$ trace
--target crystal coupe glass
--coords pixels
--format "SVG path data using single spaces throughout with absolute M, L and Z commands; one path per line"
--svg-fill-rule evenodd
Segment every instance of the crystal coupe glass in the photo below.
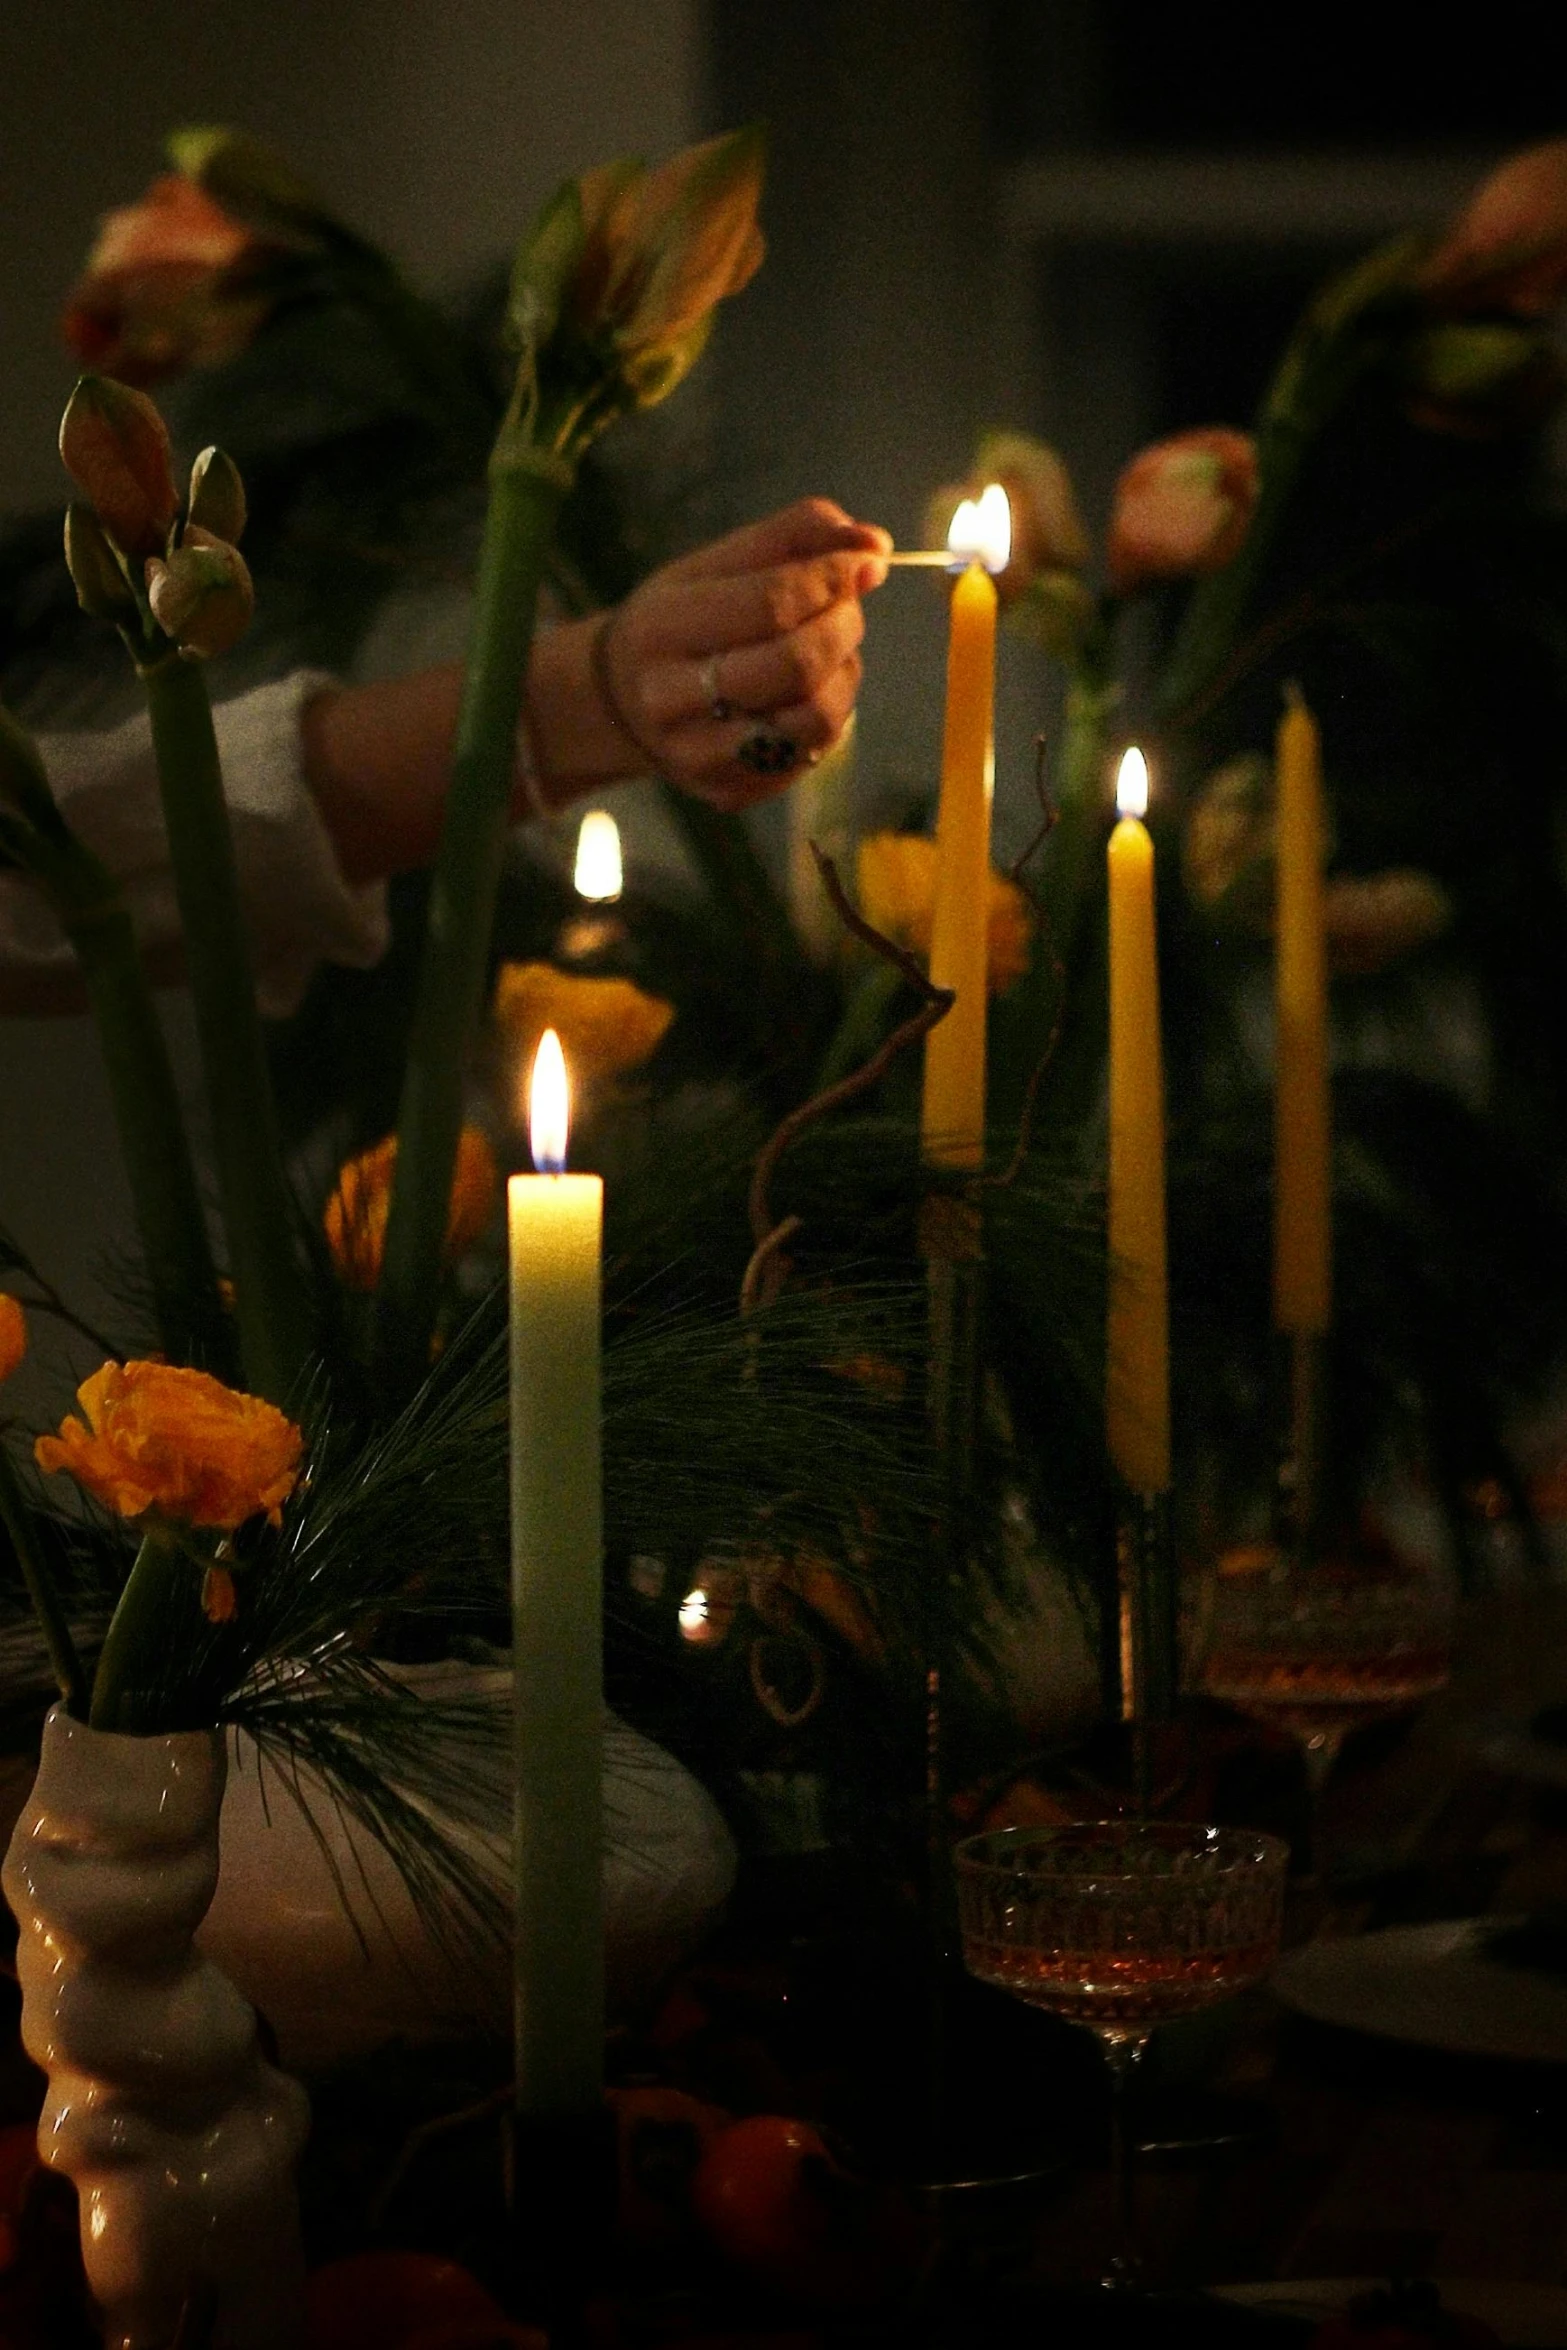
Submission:
M 1093 2032 L 1105 2053 L 1111 2088 L 1111 2162 L 1119 2248 L 1103 2284 L 1118 2289 L 1136 2283 L 1138 2269 L 1125 2102 L 1131 2074 L 1157 2025 L 1219 2001 L 1261 1979 L 1270 1969 L 1279 1948 L 1288 1848 L 1276 1838 L 1251 1831 L 1142 1820 L 1115 1820 L 1093 1824 L 1000 1830 L 971 1838 L 956 1848 L 955 1868 L 965 1964 L 973 1976 Z

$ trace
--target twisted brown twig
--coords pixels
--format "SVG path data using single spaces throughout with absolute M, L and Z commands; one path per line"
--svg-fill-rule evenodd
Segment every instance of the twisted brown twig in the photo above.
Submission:
M 833 908 L 850 933 L 898 970 L 923 999 L 919 1009 L 890 1033 L 875 1053 L 860 1067 L 793 1110 L 781 1122 L 756 1159 L 748 1196 L 748 1214 L 755 1247 L 741 1286 L 741 1312 L 746 1315 L 777 1297 L 788 1272 L 780 1250 L 801 1224 L 798 1216 L 775 1220 L 769 1197 L 771 1182 L 784 1153 L 807 1126 L 874 1087 L 903 1052 L 927 1034 L 951 1009 L 956 992 L 933 985 L 915 957 L 868 923 L 847 898 L 832 859 L 813 841 L 808 845 Z

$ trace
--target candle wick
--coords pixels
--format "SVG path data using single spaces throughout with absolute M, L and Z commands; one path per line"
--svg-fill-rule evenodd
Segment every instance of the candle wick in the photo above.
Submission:
M 1303 689 L 1298 679 L 1293 678 L 1285 682 L 1283 689 L 1283 699 L 1286 708 L 1293 713 L 1297 713 L 1305 709 L 1306 705 Z

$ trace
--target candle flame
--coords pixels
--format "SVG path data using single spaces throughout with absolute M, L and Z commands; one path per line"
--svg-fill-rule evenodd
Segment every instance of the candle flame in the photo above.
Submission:
M 574 871 L 574 886 L 579 896 L 593 902 L 609 902 L 619 898 L 623 888 L 623 862 L 619 827 L 613 815 L 604 810 L 592 809 L 584 815 L 578 832 Z
M 1011 554 L 1011 519 L 1009 502 L 1003 486 L 993 482 L 986 487 L 978 500 L 961 500 L 948 527 L 948 552 L 956 565 L 978 560 L 993 575 L 1006 569 Z
M 1140 818 L 1146 814 L 1149 800 L 1149 777 L 1146 759 L 1139 748 L 1131 746 L 1123 754 L 1118 773 L 1116 789 L 1117 808 L 1122 816 Z
M 569 1083 L 559 1035 L 552 1029 L 546 1029 L 537 1048 L 529 1086 L 529 1129 L 531 1157 L 538 1173 L 560 1174 L 565 1170 L 569 1124 Z
M 703 1641 L 710 1637 L 709 1603 L 706 1591 L 700 1587 L 695 1587 L 683 1598 L 678 1611 L 679 1626 L 683 1637 L 689 1641 Z

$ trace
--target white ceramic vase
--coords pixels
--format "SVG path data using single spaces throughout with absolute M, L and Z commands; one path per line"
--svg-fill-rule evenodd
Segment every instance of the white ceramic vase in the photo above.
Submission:
M 304 1765 L 290 1775 L 239 1732 L 223 1808 L 221 1876 L 199 1943 L 267 2017 L 285 2064 L 308 2073 L 364 2057 L 388 2042 L 426 2043 L 478 2034 L 504 2042 L 512 2030 L 513 1982 L 509 1942 L 453 1953 L 432 1936 L 391 1856 Z M 612 2016 L 644 2008 L 670 1970 L 713 1930 L 732 1886 L 737 1857 L 725 1823 L 705 1788 L 666 1751 L 610 1715 L 605 1725 L 604 1780 L 606 1991 Z M 429 1700 L 493 1706 L 503 1733 L 483 1749 L 462 1748 L 465 1803 L 435 1816 L 504 1906 L 511 1897 L 510 1667 L 454 1663 L 389 1668 L 403 1684 Z
M 49 2077 L 38 2137 L 42 2158 L 77 2185 L 86 2276 L 103 2318 L 106 2350 L 150 2350 L 171 2341 L 188 2296 L 211 2307 L 213 2350 L 278 2350 L 303 2341 L 303 2270 L 293 2172 L 309 2124 L 305 2092 L 261 2058 L 254 2010 L 193 1940 L 216 1890 L 226 1756 L 216 1732 L 140 1738 L 93 1731 L 57 1709 L 48 1717 L 34 1791 L 10 1842 L 2 1884 L 18 1922 L 23 2044 Z

